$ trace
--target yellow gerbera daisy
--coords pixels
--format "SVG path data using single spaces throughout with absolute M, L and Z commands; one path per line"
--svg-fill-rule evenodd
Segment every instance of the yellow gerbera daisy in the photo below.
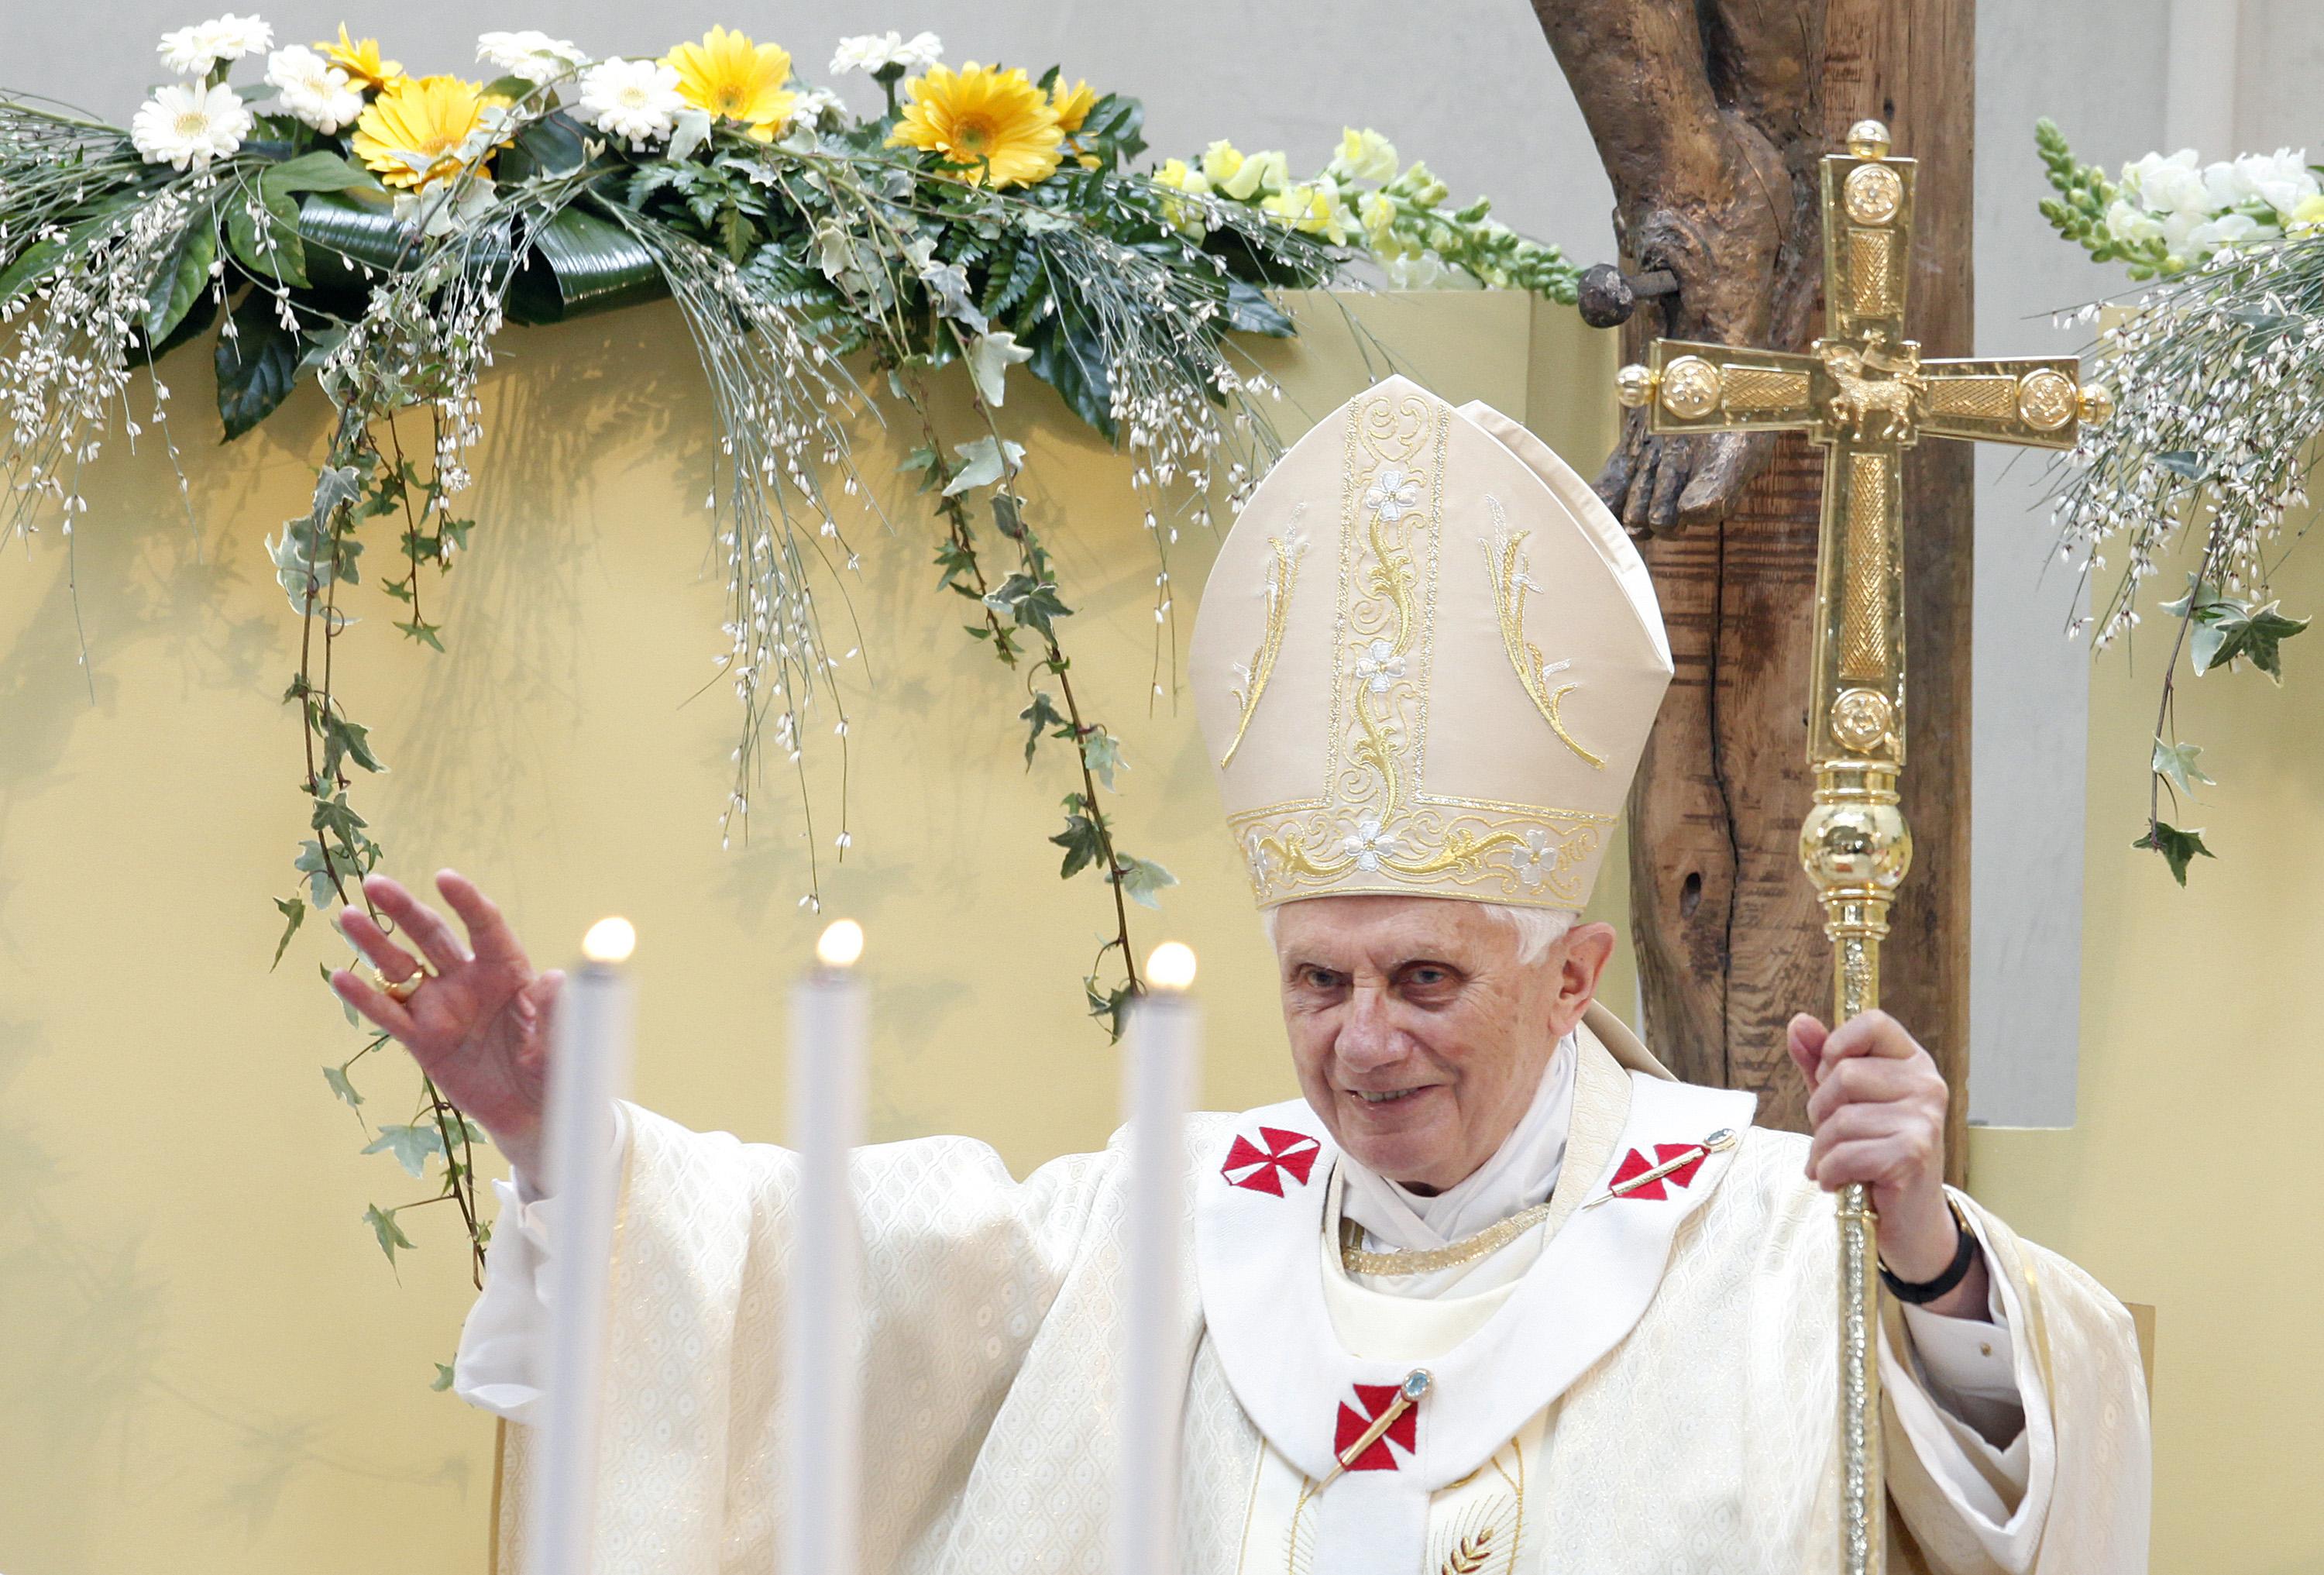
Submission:
M 406 76 L 392 78 L 361 115 L 350 142 L 351 150 L 390 187 L 422 189 L 462 168 L 461 145 L 477 128 L 487 106 L 507 104 L 505 97 L 482 95 L 480 86 L 448 74 L 415 78 Z
M 892 146 L 907 145 L 939 152 L 953 162 L 974 166 L 964 174 L 973 184 L 989 182 L 996 188 L 1038 182 L 1058 167 L 1063 134 L 1055 106 L 1021 69 L 990 69 L 971 61 L 956 73 L 940 63 L 904 85 L 909 101 L 887 143 Z
M 1060 78 L 1052 88 L 1052 106 L 1058 118 L 1060 130 L 1069 136 L 1079 131 L 1096 103 L 1098 96 L 1084 80 L 1076 80 L 1069 88 Z
M 784 88 L 792 71 L 791 56 L 777 44 L 755 44 L 745 35 L 715 24 L 699 43 L 687 42 L 673 47 L 662 59 L 679 74 L 679 93 L 692 106 L 742 124 L 752 139 L 768 143 L 779 135 L 798 101 L 798 96 Z
M 318 41 L 314 46 L 329 62 L 344 70 L 352 84 L 364 90 L 376 90 L 405 76 L 401 62 L 382 60 L 377 39 L 351 40 L 346 23 L 340 23 L 337 44 Z

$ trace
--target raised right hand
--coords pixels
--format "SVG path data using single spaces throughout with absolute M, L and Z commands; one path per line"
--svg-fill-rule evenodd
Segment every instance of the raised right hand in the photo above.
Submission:
M 437 872 L 437 889 L 467 929 L 470 945 L 463 946 L 448 921 L 391 878 L 374 872 L 363 881 L 365 894 L 420 950 L 435 973 L 403 1001 L 395 1000 L 349 969 L 329 975 L 334 992 L 405 1046 L 448 1101 L 484 1127 L 515 1167 L 545 1183 L 540 1165 L 550 1017 L 564 974 L 557 970 L 537 974 L 497 907 L 466 878 L 448 869 Z M 404 981 L 422 967 L 363 909 L 347 906 L 338 915 L 339 926 L 361 953 L 391 981 Z

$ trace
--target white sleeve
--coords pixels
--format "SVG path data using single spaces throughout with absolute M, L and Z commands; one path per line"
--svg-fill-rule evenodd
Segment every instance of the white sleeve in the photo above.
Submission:
M 557 1199 L 543 1195 L 523 1172 L 512 1171 L 512 1180 L 492 1183 L 500 1208 L 487 1250 L 484 1288 L 466 1318 L 454 1366 L 453 1391 L 465 1402 L 513 1422 L 537 1422 L 549 1331 L 546 1265 L 555 1233 Z M 606 1162 L 618 1171 L 625 1161 L 631 1136 L 624 1106 L 615 1101 L 613 1124 L 613 1142 Z

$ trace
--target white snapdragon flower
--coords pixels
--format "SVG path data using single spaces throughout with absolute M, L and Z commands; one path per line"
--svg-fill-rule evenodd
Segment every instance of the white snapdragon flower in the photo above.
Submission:
M 477 60 L 490 64 L 503 74 L 519 76 L 537 86 L 590 64 L 587 55 L 571 41 L 557 39 L 533 29 L 515 32 L 486 32 L 478 37 Z
M 2226 213 L 2196 226 L 2188 232 L 2184 246 L 2172 249 L 2193 259 L 2207 256 L 2223 248 L 2276 238 L 2280 233 L 2273 226 L 2264 226 L 2246 213 Z
M 2108 207 L 2104 219 L 2109 238 L 2128 244 L 2138 244 L 2163 235 L 2164 227 L 2161 218 L 2125 198 L 2117 197 Z
M 254 14 L 247 17 L 229 14 L 164 34 L 159 45 L 160 57 L 169 69 L 181 76 L 204 76 L 221 61 L 231 61 L 268 49 L 272 43 L 272 27 Z
M 886 32 L 842 38 L 830 65 L 830 74 L 836 76 L 857 70 L 871 76 L 893 67 L 906 72 L 924 70 L 942 58 L 942 43 L 935 32 L 924 31 L 907 41 L 896 29 Z
M 2279 149 L 2273 155 L 2245 154 L 2227 164 L 2215 164 L 2206 173 L 2207 184 L 2212 191 L 2217 207 L 2244 208 L 2261 204 L 2284 216 L 2295 211 L 2305 198 L 2318 195 L 2319 186 L 2312 173 L 2306 167 L 2305 150 Z
M 1349 179 L 1386 181 L 1394 178 L 1398 169 L 1398 156 L 1393 144 L 1376 130 L 1344 127 L 1341 145 L 1328 167 L 1330 172 Z
M 303 45 L 291 45 L 270 53 L 265 80 L 279 89 L 282 106 L 306 125 L 328 134 L 355 121 L 364 110 L 364 97 L 343 69 Z
M 627 138 L 633 152 L 642 151 L 652 143 L 668 139 L 687 103 L 679 92 L 680 78 L 674 68 L 660 60 L 613 59 L 591 67 L 580 78 L 580 98 L 576 111 L 580 118 L 612 135 Z
M 163 84 L 137 112 L 132 125 L 132 142 L 148 163 L 169 162 L 178 170 L 206 169 L 213 159 L 233 154 L 254 126 L 254 117 L 238 95 L 223 84 L 206 88 L 198 83 Z
M 2121 185 L 2150 213 L 2194 212 L 2207 216 L 2213 205 L 2205 176 L 2195 152 L 2190 148 L 2167 156 L 2153 152 L 2124 168 Z

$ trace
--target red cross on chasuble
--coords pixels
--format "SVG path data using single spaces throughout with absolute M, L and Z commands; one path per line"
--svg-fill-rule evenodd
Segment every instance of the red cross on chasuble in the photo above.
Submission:
M 1236 1135 L 1221 1173 L 1232 1185 L 1280 1197 L 1285 1195 L 1281 1176 L 1287 1172 L 1299 1185 L 1306 1184 L 1321 1149 L 1317 1138 L 1295 1130 L 1261 1125 L 1257 1144 L 1245 1136 Z
M 1356 1404 L 1352 1406 L 1343 1402 L 1338 1406 L 1333 1450 L 1342 1456 L 1400 1394 L 1400 1385 L 1353 1385 Z M 1417 1407 L 1407 1407 L 1370 1447 L 1344 1468 L 1350 1471 L 1397 1470 L 1401 1464 L 1390 1448 L 1392 1444 L 1409 1456 L 1416 1448 Z
M 1662 1164 L 1691 1152 L 1696 1153 L 1694 1159 L 1665 1175 L 1618 1196 L 1632 1200 L 1662 1200 L 1667 1196 L 1665 1188 L 1684 1189 L 1700 1172 L 1705 1156 L 1702 1144 L 1657 1144 L 1652 1159 L 1635 1147 L 1628 1152 L 1609 1184 L 1615 1187 Z

